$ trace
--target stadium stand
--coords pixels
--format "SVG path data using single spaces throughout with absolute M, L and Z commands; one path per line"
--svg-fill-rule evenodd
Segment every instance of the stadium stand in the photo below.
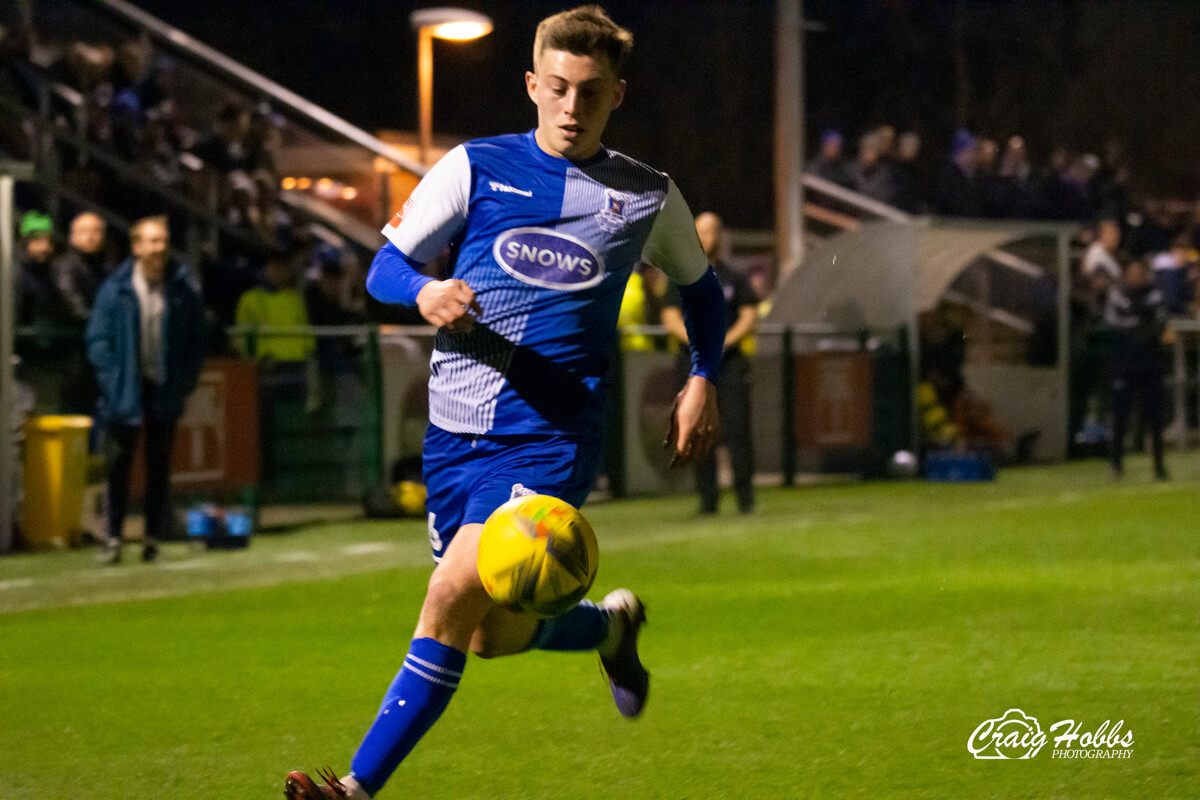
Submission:
M 420 364 L 425 343 L 419 336 L 382 336 L 362 323 L 420 323 L 419 319 L 368 300 L 362 293 L 362 270 L 381 241 L 377 230 L 425 171 L 407 150 L 372 136 L 122 0 L 34 4 L 34 17 L 23 20 L 10 5 L 0 15 L 0 158 L 34 161 L 38 180 L 18 183 L 17 210 L 45 210 L 61 232 L 79 211 L 94 211 L 106 221 L 112 243 L 121 251 L 130 220 L 150 212 L 168 212 L 176 254 L 195 269 L 216 326 L 250 342 L 288 332 L 231 328 L 240 296 L 256 284 L 268 254 L 286 252 L 307 280 L 308 318 L 333 326 L 315 340 L 324 385 L 310 375 L 268 383 L 283 402 L 264 421 L 278 433 L 263 440 L 302 439 L 301 452 L 269 451 L 264 475 L 340 453 L 342 479 L 330 481 L 322 463 L 293 487 L 295 496 L 330 489 L 352 497 L 383 468 L 360 468 L 362 459 L 403 457 L 409 433 L 375 432 L 347 409 L 380 389 L 378 342 L 403 351 L 405 364 Z M 1023 137 L 993 138 L 963 129 L 944 147 L 928 147 L 916 132 L 881 126 L 853 138 L 869 151 L 852 163 L 841 163 L 842 133 L 828 130 L 820 137 L 825 151 L 805 178 L 805 235 L 811 268 L 801 283 L 777 280 L 769 231 L 731 231 L 729 261 L 774 290 L 764 306 L 771 309 L 760 329 L 755 377 L 760 471 L 794 474 L 792 377 L 780 354 L 844 347 L 871 353 L 879 372 L 903 387 L 921 374 L 917 314 L 946 303 L 964 310 L 974 348 L 966 359 L 969 371 L 988 364 L 998 369 L 1057 370 L 1054 385 L 1074 398 L 1059 435 L 1040 437 L 1034 456 L 1059 457 L 1070 448 L 1087 406 L 1088 377 L 1077 374 L 1096 338 L 1095 290 L 1080 280 L 1079 264 L 1101 218 L 1117 219 L 1128 254 L 1156 256 L 1181 316 L 1198 314 L 1200 206 L 1132 198 L 1118 149 L 1108 148 L 1101 157 L 1054 147 L 1045 165 L 1034 165 Z M 853 301 L 804 310 L 797 289 L 824 274 L 827 288 L 851 279 L 868 286 L 850 254 L 875 252 L 863 243 L 887 225 L 913 234 L 910 263 L 879 275 L 938 273 L 928 297 L 898 318 L 856 313 Z M 910 401 L 891 405 L 874 423 L 878 461 L 911 444 L 919 426 Z M 1176 359 L 1177 407 L 1194 407 L 1196 337 L 1182 324 Z M 41 410 L 57 411 L 54 391 L 38 393 Z M 235 354 L 226 337 L 217 336 L 212 351 Z M 1178 413 L 1178 441 L 1187 439 L 1186 414 Z M 876 384 L 876 407 L 895 399 Z M 938 200 L 950 195 L 972 201 L 957 208 Z M 992 222 L 950 221 L 955 211 Z M 641 476 L 648 487 L 666 486 L 658 478 Z M 991 398 L 1003 416 L 1008 400 Z M 635 431 L 625 449 L 639 449 Z

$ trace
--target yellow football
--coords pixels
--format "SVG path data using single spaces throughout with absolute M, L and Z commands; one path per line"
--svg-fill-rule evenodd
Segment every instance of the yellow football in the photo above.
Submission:
M 548 495 L 529 495 L 512 499 L 495 510 L 485 522 L 479 544 L 477 568 L 485 590 L 499 605 L 545 617 L 557 616 L 571 609 L 586 596 L 594 581 L 598 566 L 598 546 L 592 527 L 578 510 L 564 501 Z

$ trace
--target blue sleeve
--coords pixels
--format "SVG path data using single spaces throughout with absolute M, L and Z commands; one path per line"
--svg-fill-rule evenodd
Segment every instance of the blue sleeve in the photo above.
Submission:
M 389 241 L 377 254 L 372 263 L 366 281 L 366 289 L 375 299 L 385 303 L 396 303 L 415 306 L 418 292 L 434 278 L 422 275 L 417 271 L 422 265 L 412 260 Z
M 108 280 L 101 286 L 87 324 L 85 337 L 87 358 L 93 368 L 101 396 L 111 403 L 119 390 L 117 383 L 121 365 L 114 350 L 116 319 L 115 285 L 112 280 Z
M 691 355 L 691 374 L 701 376 L 716 384 L 723 353 L 726 328 L 724 295 L 720 282 L 711 267 L 700 279 L 689 285 L 679 287 L 681 309 L 688 335 Z

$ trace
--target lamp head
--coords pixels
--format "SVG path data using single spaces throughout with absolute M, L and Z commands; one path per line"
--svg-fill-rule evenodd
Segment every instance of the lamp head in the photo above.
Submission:
M 493 28 L 492 20 L 484 14 L 464 9 L 447 7 L 414 10 L 410 16 L 411 26 L 417 30 L 428 30 L 433 37 L 447 40 L 460 41 L 472 40 L 489 34 Z

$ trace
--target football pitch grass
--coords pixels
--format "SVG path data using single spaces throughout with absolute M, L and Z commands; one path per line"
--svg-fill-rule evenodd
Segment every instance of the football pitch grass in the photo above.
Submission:
M 758 515 L 696 518 L 692 496 L 601 503 L 587 509 L 600 540 L 601 564 L 593 599 L 625 584 L 644 596 L 649 620 L 642 637 L 642 656 L 652 673 L 651 697 L 643 719 L 630 723 L 617 716 L 594 654 L 535 653 L 491 661 L 470 658 L 461 688 L 441 720 L 380 793 L 380 798 L 1197 797 L 1200 792 L 1200 463 L 1195 452 L 1172 456 L 1173 482 L 1151 483 L 1146 459 L 1131 458 L 1124 482 L 1112 483 L 1101 461 L 1005 470 L 990 484 L 883 483 L 761 490 Z M 185 544 L 167 545 L 159 565 L 128 564 L 102 569 L 85 551 L 0 558 L 0 798 L 278 798 L 286 771 L 330 765 L 342 773 L 404 656 L 431 565 L 422 521 L 338 523 L 257 537 L 248 551 L 193 554 Z M 966 746 L 977 725 L 1015 708 L 1034 718 L 1051 739 L 1032 760 L 977 760 Z M 1050 725 L 1066 718 L 1083 723 L 1082 733 L 1122 719 L 1135 740 L 1128 758 L 1056 759 Z

